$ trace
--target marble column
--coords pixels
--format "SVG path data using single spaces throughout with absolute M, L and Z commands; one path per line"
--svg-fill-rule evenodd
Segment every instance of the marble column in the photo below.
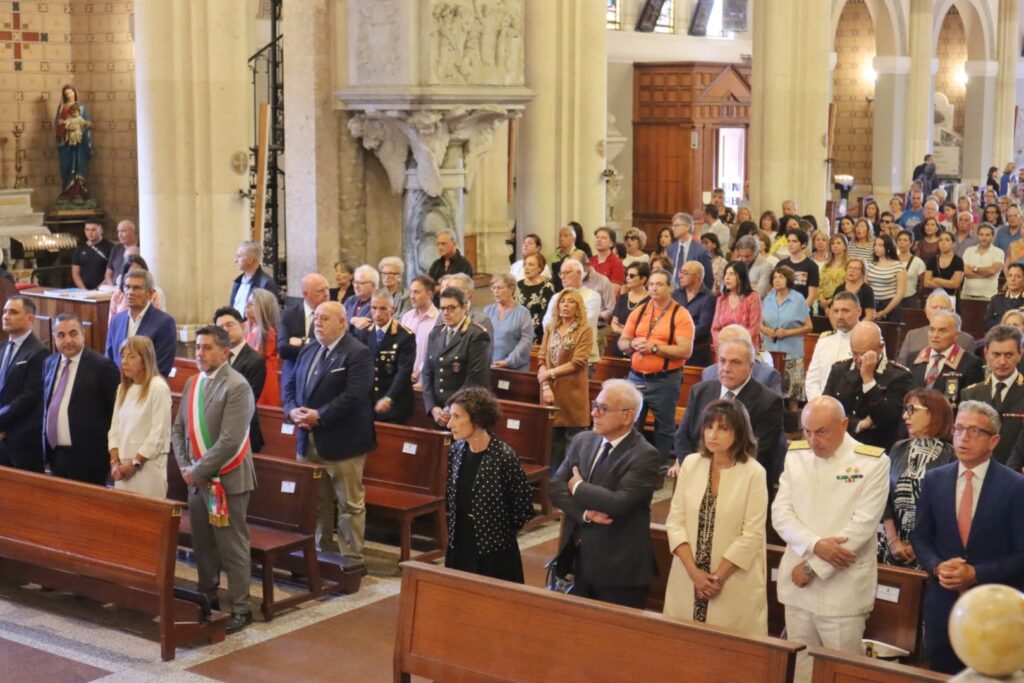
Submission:
M 332 38 L 336 3 L 332 0 L 305 0 L 301 2 L 285 2 L 283 8 L 285 139 L 285 212 L 288 288 L 290 294 L 299 295 L 301 277 L 310 272 L 330 274 L 340 254 L 339 223 L 339 188 L 340 184 L 337 113 L 334 109 L 334 51 Z M 360 255 L 365 251 L 365 231 L 361 229 L 352 236 L 358 243 L 348 245 L 350 251 Z
M 829 36 L 832 30 L 829 12 L 823 10 L 821 0 L 791 0 L 781 3 L 753 2 L 753 59 L 750 144 L 750 184 L 751 204 L 759 210 L 773 209 L 778 211 L 783 200 L 795 199 L 800 212 L 823 216 L 827 189 L 826 142 L 830 85 L 829 70 Z M 780 40 L 780 36 L 792 35 L 792 26 L 801 26 L 799 40 Z
M 967 77 L 964 134 L 962 152 L 962 178 L 964 183 L 972 185 L 985 184 L 988 170 L 993 161 L 989 152 L 992 148 L 993 126 L 994 122 L 993 111 L 997 87 L 997 75 L 999 71 L 999 63 L 994 61 L 967 61 L 964 66 Z
M 247 154 L 251 139 L 251 94 L 247 64 L 248 29 L 253 23 L 248 3 L 195 0 L 135 0 L 135 64 L 139 186 L 139 221 L 141 250 L 157 282 L 168 295 L 169 311 L 179 323 L 207 322 L 216 306 L 226 302 L 235 273 L 232 261 L 238 242 L 249 237 L 249 203 L 239 192 L 248 188 L 248 174 L 232 171 L 232 154 Z
M 994 107 L 991 113 L 992 138 L 991 143 L 991 164 L 1002 168 L 1005 163 L 1013 158 L 1016 101 L 1017 91 L 1024 91 L 1024 83 L 1019 79 L 1017 66 L 1020 55 L 1020 0 L 998 0 L 998 17 L 996 23 L 996 59 L 999 66 L 996 78 Z
M 605 160 L 603 143 L 606 136 L 607 95 L 606 31 L 603 3 L 598 0 L 546 0 L 528 3 L 526 18 L 526 84 L 534 93 L 534 99 L 527 107 L 519 126 L 516 159 L 516 223 L 521 234 L 535 232 L 542 237 L 547 255 L 556 245 L 557 230 L 571 220 L 578 220 L 589 233 L 605 223 Z
M 465 186 L 466 181 L 464 148 L 457 144 L 448 147 L 438 175 L 440 193 L 432 194 L 423 187 L 415 166 L 407 171 L 404 198 L 404 226 L 403 255 L 409 277 L 427 272 L 431 263 L 439 257 L 435 245 L 436 233 L 445 229 L 453 231 L 458 237 L 460 249 L 464 251 Z
M 873 61 L 873 67 L 877 75 L 875 83 L 875 97 L 873 112 L 872 181 L 874 197 L 890 197 L 895 191 L 905 187 L 902 138 L 906 117 L 906 98 L 911 62 L 910 57 L 894 56 L 876 56 Z
M 907 83 L 905 126 L 903 140 L 903 168 L 908 172 L 923 161 L 924 155 L 933 151 L 932 136 L 934 116 L 934 83 L 939 61 L 933 58 L 935 50 L 933 8 L 933 0 L 910 0 L 910 14 L 908 24 L 909 46 L 911 66 Z M 909 178 L 901 178 L 901 186 L 909 184 Z
M 475 167 L 473 184 L 466 194 L 465 225 L 466 235 L 476 235 L 476 269 L 480 272 L 494 273 L 507 271 L 509 266 L 508 256 L 511 248 L 504 242 L 509 237 L 513 221 L 508 189 L 508 133 L 510 122 L 503 122 L 493 131 L 493 141 L 486 153 L 478 160 Z M 525 232 L 520 231 L 520 239 Z

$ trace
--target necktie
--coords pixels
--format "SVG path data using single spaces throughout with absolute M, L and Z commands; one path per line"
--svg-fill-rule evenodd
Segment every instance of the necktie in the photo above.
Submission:
M 736 394 L 733 391 L 729 390 L 724 394 L 723 398 L 727 400 L 733 400 L 736 398 Z
M 58 427 L 59 409 L 66 390 L 69 376 L 70 359 L 65 359 L 57 384 L 52 394 L 47 413 L 46 428 L 46 437 L 51 447 L 56 447 L 58 444 Z
M 383 340 L 385 332 L 382 328 L 377 328 L 376 333 L 376 342 L 379 348 Z
M 966 547 L 970 531 L 973 513 L 973 486 L 972 481 L 974 474 L 970 469 L 964 472 L 965 483 L 957 514 L 957 524 L 960 537 L 963 544 Z
M 235 360 L 237 356 L 237 352 L 231 351 L 229 357 L 229 365 L 233 367 L 234 360 Z
M 588 476 L 588 481 L 592 481 L 600 471 L 600 467 L 607 461 L 612 445 L 610 442 L 605 442 L 601 450 L 595 459 Z
M 933 353 L 930 362 L 925 378 L 925 386 L 930 388 L 938 378 L 944 357 L 942 353 Z
M 448 327 L 446 333 L 446 345 L 449 345 L 452 341 L 454 337 L 455 331 L 452 327 Z
M 993 406 L 997 411 L 1001 409 L 1004 398 L 1004 392 L 1006 388 L 1006 383 L 1002 382 L 997 382 L 995 386 L 995 394 L 993 397 Z
M 7 372 L 11 361 L 14 354 L 15 342 L 12 340 L 8 342 L 3 358 L 2 363 L 0 366 L 0 387 L 5 380 L 6 380 Z
M 308 371 L 306 382 L 307 392 L 319 371 L 319 367 L 324 353 L 324 348 L 321 344 L 317 343 L 318 348 Z
M 308 314 L 307 318 L 307 326 L 306 335 L 307 339 L 314 339 L 314 316 Z

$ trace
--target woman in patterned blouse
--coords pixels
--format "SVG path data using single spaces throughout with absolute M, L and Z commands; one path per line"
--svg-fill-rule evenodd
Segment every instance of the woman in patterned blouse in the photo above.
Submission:
M 536 253 L 525 257 L 523 261 L 524 278 L 516 283 L 516 288 L 514 296 L 515 301 L 530 311 L 534 328 L 534 343 L 539 343 L 543 336 L 543 317 L 556 290 L 550 279 L 543 274 L 546 264 L 546 260 L 542 254 Z
M 955 461 L 955 452 L 950 442 L 953 414 L 949 403 L 941 393 L 933 389 L 914 389 L 908 393 L 904 401 L 904 419 L 910 438 L 897 442 L 889 452 L 890 462 L 890 491 L 882 521 L 885 535 L 879 534 L 878 560 L 882 563 L 918 567 L 910 539 L 916 520 L 916 509 L 921 483 L 928 470 Z
M 713 344 L 717 347 L 719 331 L 728 324 L 739 324 L 750 332 L 755 349 L 760 350 L 761 344 L 762 302 L 751 286 L 746 265 L 743 261 L 733 261 L 726 267 L 723 276 L 723 292 L 717 299 L 715 313 L 712 325 Z
M 446 404 L 451 416 L 447 426 L 454 440 L 449 452 L 446 494 L 448 537 L 445 566 L 482 575 L 520 583 L 525 582 L 516 534 L 533 515 L 532 491 L 517 455 L 509 446 L 494 436 L 491 430 L 501 416 L 499 403 L 487 389 L 473 386 L 460 389 Z

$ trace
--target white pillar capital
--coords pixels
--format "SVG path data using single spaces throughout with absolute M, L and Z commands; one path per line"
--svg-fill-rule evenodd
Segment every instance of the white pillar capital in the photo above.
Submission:
M 873 60 L 872 64 L 873 68 L 878 75 L 887 74 L 910 74 L 912 63 L 912 58 L 905 56 L 876 56 Z
M 981 60 L 976 61 L 968 61 L 964 63 L 964 68 L 965 74 L 969 77 L 993 78 L 999 73 L 999 65 L 998 61 Z

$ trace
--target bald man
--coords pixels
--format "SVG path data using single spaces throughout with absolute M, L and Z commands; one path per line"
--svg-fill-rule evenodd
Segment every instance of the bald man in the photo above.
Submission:
M 838 361 L 831 367 L 822 396 L 831 396 L 849 409 L 849 433 L 859 441 L 889 450 L 898 438 L 904 398 L 912 387 L 912 376 L 907 368 L 886 358 L 884 342 L 879 328 L 874 322 L 860 322 L 853 327 L 850 336 L 851 359 Z
M 353 560 L 361 561 L 365 526 L 365 495 L 362 478 L 367 453 L 375 448 L 375 438 L 372 393 L 374 362 L 373 354 L 348 331 L 345 311 L 339 302 L 323 302 L 315 310 L 314 339 L 302 348 L 294 371 L 286 378 L 282 393 L 283 411 L 297 428 L 297 459 L 326 467 L 331 486 L 320 488 L 316 536 L 317 550 L 342 554 Z M 338 543 L 334 541 L 335 504 L 337 508 Z
M 301 281 L 302 302 L 292 304 L 286 307 L 281 316 L 277 331 L 277 348 L 279 356 L 284 360 L 282 381 L 286 379 L 305 344 L 314 338 L 313 331 L 314 312 L 318 306 L 329 299 L 330 286 L 326 278 L 317 273 L 311 273 L 304 276 Z
M 889 491 L 889 460 L 881 448 L 860 444 L 847 433 L 848 421 L 841 403 L 828 395 L 810 401 L 802 411 L 801 420 L 806 441 L 795 441 L 788 451 L 777 494 L 771 509 L 773 526 L 787 545 L 779 567 L 777 585 L 778 600 L 785 606 L 787 638 L 811 647 L 821 646 L 859 654 L 866 621 L 873 607 L 877 588 L 876 531 Z M 799 683 L 810 683 L 812 663 L 805 650 L 798 654 L 794 680 Z

